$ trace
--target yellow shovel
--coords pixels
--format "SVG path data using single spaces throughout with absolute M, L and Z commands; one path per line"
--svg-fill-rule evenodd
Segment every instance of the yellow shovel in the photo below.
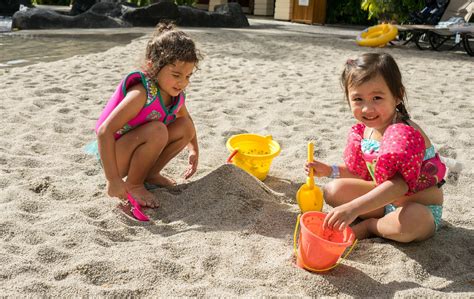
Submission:
M 322 192 L 319 187 L 314 184 L 313 169 L 311 168 L 305 184 L 301 186 L 296 195 L 297 202 L 300 208 L 302 213 L 309 211 L 321 211 L 323 206 L 323 196 Z M 313 162 L 313 156 L 314 146 L 313 142 L 308 142 L 308 162 Z

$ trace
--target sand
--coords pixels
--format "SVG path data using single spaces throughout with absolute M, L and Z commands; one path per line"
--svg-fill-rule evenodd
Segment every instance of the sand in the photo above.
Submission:
M 104 176 L 96 160 L 84 152 L 83 147 L 94 138 L 92 129 L 103 106 L 121 78 L 134 68 L 137 55 L 143 52 L 146 38 L 139 38 L 128 44 L 99 53 L 75 56 L 67 59 L 14 68 L 0 73 L 2 92 L 0 104 L 0 295 L 13 297 L 34 296 L 72 297 L 77 296 L 154 296 L 245 297 L 270 296 L 405 297 L 474 297 L 473 165 L 474 61 L 464 53 L 424 51 L 403 47 L 373 49 L 357 47 L 351 30 L 255 19 L 249 29 L 185 28 L 204 52 L 205 58 L 188 89 L 187 106 L 196 124 L 201 152 L 199 170 L 189 181 L 179 177 L 187 165 L 186 153 L 181 154 L 164 169 L 166 174 L 178 180 L 178 186 L 153 190 L 162 207 L 145 211 L 153 220 L 148 224 L 128 219 L 117 207 L 118 200 L 106 197 Z M 327 274 L 314 274 L 296 267 L 293 252 L 293 231 L 298 211 L 294 196 L 306 177 L 303 171 L 307 141 L 314 140 L 316 145 L 315 157 L 331 163 L 342 163 L 342 152 L 349 127 L 354 123 L 338 82 L 344 62 L 366 51 L 389 52 L 399 63 L 409 95 L 408 106 L 414 120 L 422 126 L 442 155 L 464 165 L 462 172 L 451 171 L 445 186 L 445 202 L 441 229 L 434 237 L 422 243 L 402 244 L 376 238 L 361 241 L 341 265 Z M 272 136 L 282 146 L 282 153 L 273 161 L 268 179 L 261 182 L 232 165 L 224 165 L 229 153 L 224 144 L 231 135 L 245 132 Z M 317 183 L 322 186 L 330 179 L 318 179 Z

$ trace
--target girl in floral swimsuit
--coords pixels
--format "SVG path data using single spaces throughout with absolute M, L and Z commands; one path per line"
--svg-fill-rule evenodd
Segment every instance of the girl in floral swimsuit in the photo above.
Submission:
M 344 164 L 330 166 L 319 161 L 305 164 L 305 169 L 308 173 L 310 166 L 316 175 L 337 178 L 326 186 L 324 192 L 325 201 L 334 208 L 325 219 L 323 226 L 342 230 L 360 216 L 362 221 L 352 226 L 357 238 L 362 239 L 374 235 L 401 242 L 419 241 L 431 237 L 438 228 L 441 220 L 443 193 L 441 188 L 446 170 L 429 139 L 420 127 L 410 119 L 404 104 L 406 96 L 399 69 L 393 58 L 389 54 L 367 53 L 355 60 L 348 60 L 341 78 L 351 110 L 358 123 L 351 128 L 344 154 Z
M 168 162 L 186 147 L 189 151 L 189 165 L 183 176 L 187 178 L 195 173 L 198 163 L 198 145 L 194 124 L 186 108 L 184 91 L 200 59 L 200 55 L 190 37 L 170 24 L 160 24 L 147 44 L 145 62 L 142 70 L 130 73 L 122 80 L 105 107 L 96 124 L 97 142 L 97 149 L 107 180 L 107 192 L 109 196 L 126 199 L 129 192 L 141 205 L 147 207 L 158 207 L 152 193 L 145 188 L 144 183 L 160 185 L 173 185 L 174 181 L 161 175 L 161 171 Z

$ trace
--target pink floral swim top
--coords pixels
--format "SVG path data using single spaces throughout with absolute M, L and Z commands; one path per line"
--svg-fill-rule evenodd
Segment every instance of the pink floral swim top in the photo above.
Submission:
M 145 105 L 136 116 L 132 119 L 121 129 L 114 134 L 115 139 L 118 139 L 132 129 L 150 121 L 160 121 L 167 125 L 176 119 L 176 114 L 185 103 L 185 94 L 181 93 L 177 96 L 173 98 L 169 107 L 165 107 L 161 95 L 160 90 L 156 84 L 142 72 L 132 72 L 125 77 L 119 84 L 114 93 L 107 103 L 98 120 L 95 127 L 95 131 L 97 132 L 100 126 L 125 97 L 129 88 L 137 84 L 142 84 L 145 88 L 147 95 L 147 99 Z
M 348 141 L 344 153 L 344 161 L 350 172 L 357 175 L 366 180 L 373 180 L 378 185 L 394 177 L 396 173 L 400 173 L 407 184 L 409 189 L 406 195 L 409 195 L 435 185 L 441 186 L 444 182 L 444 177 L 446 173 L 446 167 L 440 159 L 433 146 L 426 149 L 424 139 L 420 132 L 407 124 L 399 123 L 391 125 L 387 128 L 380 142 L 370 139 L 364 139 L 363 135 L 366 126 L 360 123 L 352 127 L 348 137 Z

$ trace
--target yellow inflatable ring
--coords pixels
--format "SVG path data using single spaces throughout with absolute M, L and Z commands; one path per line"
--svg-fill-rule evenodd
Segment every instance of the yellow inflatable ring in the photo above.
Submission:
M 357 37 L 356 41 L 358 45 L 362 46 L 373 47 L 378 47 L 383 46 L 394 39 L 398 35 L 398 30 L 396 26 L 389 24 L 381 24 L 374 26 L 370 27 L 361 32 Z

